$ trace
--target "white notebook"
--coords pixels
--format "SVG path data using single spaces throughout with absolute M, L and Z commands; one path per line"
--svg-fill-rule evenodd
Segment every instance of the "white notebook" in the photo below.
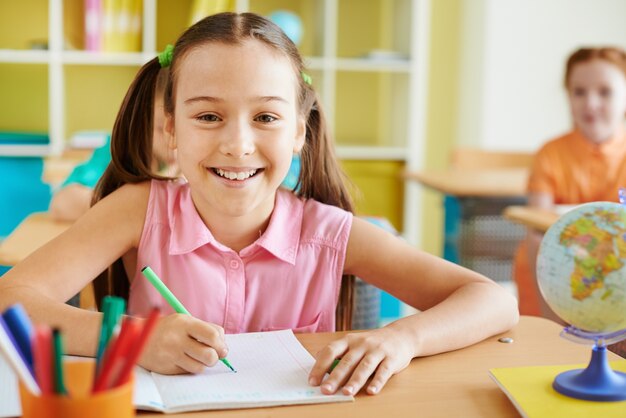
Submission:
M 339 394 L 331 395 L 322 394 L 319 387 L 311 387 L 308 383 L 308 374 L 315 360 L 298 341 L 290 329 L 281 331 L 226 335 L 226 341 L 229 348 L 228 360 L 238 372 L 234 373 L 220 362 L 199 375 L 163 375 L 151 372 L 139 367 L 135 368 L 134 405 L 139 409 L 173 413 L 187 411 L 260 407 L 286 405 L 353 401 L 353 397 Z M 19 416 L 19 401 L 15 378 L 6 365 L 0 365 L 0 406 L 0 417 Z M 14 382 L 5 387 L 3 382 Z

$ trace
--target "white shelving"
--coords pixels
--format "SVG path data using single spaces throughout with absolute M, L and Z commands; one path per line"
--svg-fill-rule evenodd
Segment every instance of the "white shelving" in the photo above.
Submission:
M 379 3 L 363 0 L 363 7 L 371 7 L 375 4 L 384 5 L 387 15 L 376 18 L 386 19 L 392 33 L 383 35 L 391 37 L 405 56 L 369 58 L 337 55 L 341 47 L 339 26 L 343 17 L 341 11 L 345 1 L 355 6 L 355 0 L 299 0 L 294 2 L 284 1 L 285 7 L 299 2 L 315 13 L 313 31 L 317 31 L 314 50 L 316 54 L 304 58 L 314 76 L 314 82 L 324 103 L 330 126 L 336 131 L 338 118 L 342 118 L 342 108 L 338 108 L 338 88 L 347 75 L 388 77 L 381 83 L 389 92 L 377 103 L 365 103 L 366 107 L 378 106 L 372 114 L 386 119 L 385 131 L 375 133 L 380 140 L 372 145 L 371 141 L 360 142 L 359 138 L 348 140 L 337 133 L 337 153 L 342 160 L 402 161 L 407 169 L 414 170 L 421 168 L 425 147 L 425 122 L 426 80 L 430 11 L 430 0 L 386 0 Z M 48 70 L 48 123 L 50 146 L 0 146 L 0 155 L 60 155 L 70 133 L 66 132 L 66 79 L 68 66 L 139 66 L 156 56 L 158 0 L 143 0 L 142 51 L 135 53 L 97 53 L 64 49 L 64 0 L 48 0 L 48 50 L 14 50 L 0 49 L 0 64 L 29 64 L 46 65 Z M 417 186 L 407 181 L 404 192 L 404 235 L 411 244 L 419 244 L 420 228 L 419 221 L 420 193 Z M 267 6 L 262 0 L 236 0 L 236 11 L 255 10 Z M 348 16 L 353 20 L 359 17 Z

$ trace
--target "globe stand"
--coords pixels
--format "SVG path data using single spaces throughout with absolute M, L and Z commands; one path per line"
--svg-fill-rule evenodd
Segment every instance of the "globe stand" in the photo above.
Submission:
M 583 340 L 595 340 L 592 350 L 591 359 L 586 369 L 577 369 L 564 372 L 556 376 L 553 383 L 553 388 L 561 394 L 578 399 L 594 401 L 619 401 L 626 400 L 626 374 L 611 369 L 607 359 L 606 336 L 602 337 L 597 334 L 586 333 L 573 327 L 567 327 L 562 334 L 565 338 L 579 342 Z M 608 340 L 614 342 L 625 337 L 624 330 L 611 335 Z

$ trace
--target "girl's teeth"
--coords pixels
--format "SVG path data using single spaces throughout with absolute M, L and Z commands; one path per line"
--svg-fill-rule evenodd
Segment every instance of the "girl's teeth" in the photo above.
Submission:
M 241 181 L 246 179 L 250 177 L 255 174 L 257 170 L 252 170 L 245 172 L 232 172 L 223 170 L 218 168 L 218 169 L 214 170 L 218 173 L 217 174 L 225 178 L 232 180 L 236 180 Z

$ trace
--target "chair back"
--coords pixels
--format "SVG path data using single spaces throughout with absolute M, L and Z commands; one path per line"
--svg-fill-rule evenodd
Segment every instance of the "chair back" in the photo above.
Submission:
M 43 167 L 43 161 L 41 157 L 14 157 L 0 156 L 0 241 L 10 234 L 25 217 L 34 212 L 47 211 L 51 197 L 51 191 L 50 186 L 42 181 Z

